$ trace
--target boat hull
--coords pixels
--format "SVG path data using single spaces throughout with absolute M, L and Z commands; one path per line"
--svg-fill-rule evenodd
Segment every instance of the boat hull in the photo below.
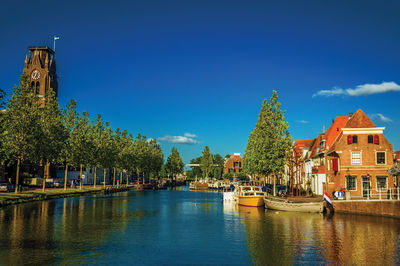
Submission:
M 323 202 L 311 202 L 303 203 L 291 202 L 284 200 L 279 200 L 267 197 L 264 197 L 265 208 L 269 209 L 283 211 L 301 212 L 318 213 L 323 212 Z
M 264 206 L 264 204 L 263 197 L 261 196 L 239 196 L 238 199 L 238 204 L 242 206 L 255 207 L 259 207 Z

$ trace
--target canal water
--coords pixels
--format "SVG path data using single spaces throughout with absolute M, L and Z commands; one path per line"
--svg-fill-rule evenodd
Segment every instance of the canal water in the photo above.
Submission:
M 86 264 L 123 265 L 129 264 L 174 265 L 189 265 L 230 264 L 239 265 L 324 264 L 328 263 L 382 265 L 400 264 L 400 220 L 378 217 L 335 214 L 332 218 L 319 214 L 306 214 L 266 211 L 261 208 L 240 207 L 222 203 L 222 194 L 210 192 L 190 192 L 186 188 L 164 191 L 133 191 L 104 196 L 93 196 L 61 199 L 11 206 L 0 209 L 0 265 L 55 265 Z

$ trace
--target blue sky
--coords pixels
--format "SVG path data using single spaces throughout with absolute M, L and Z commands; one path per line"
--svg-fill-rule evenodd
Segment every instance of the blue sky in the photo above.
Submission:
M 321 132 L 324 125 L 328 128 L 334 117 L 347 114 L 361 108 L 377 125 L 386 127 L 385 134 L 396 150 L 400 149 L 400 85 L 400 17 L 398 13 L 400 1 L 194 1 L 98 1 L 6 1 L 0 11 L 0 87 L 9 95 L 20 76 L 28 45 L 53 45 L 53 36 L 57 35 L 56 59 L 59 78 L 59 101 L 63 108 L 70 99 L 77 99 L 79 111 L 87 110 L 93 119 L 98 112 L 116 128 L 126 129 L 134 135 L 140 133 L 159 140 L 167 157 L 175 145 L 186 163 L 199 155 L 207 144 L 213 153 L 227 154 L 234 152 L 244 152 L 249 134 L 254 127 L 263 99 L 270 97 L 273 89 L 277 91 L 294 139 L 311 139 Z

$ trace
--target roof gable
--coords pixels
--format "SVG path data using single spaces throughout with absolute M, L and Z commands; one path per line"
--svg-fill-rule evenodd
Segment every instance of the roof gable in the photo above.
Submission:
M 377 127 L 361 109 L 358 109 L 351 117 L 348 121 L 346 125 L 343 127 L 348 128 L 366 128 Z

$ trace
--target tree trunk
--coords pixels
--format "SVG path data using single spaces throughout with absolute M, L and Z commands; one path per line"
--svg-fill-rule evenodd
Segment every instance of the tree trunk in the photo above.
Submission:
M 116 172 L 115 174 L 116 170 L 114 166 L 113 171 L 113 186 L 115 186 L 115 178 Z
M 95 165 L 94 170 L 94 183 L 93 187 L 96 188 L 96 170 L 97 170 Z
M 119 185 L 122 185 L 122 171 L 120 171 L 120 174 Z
M 276 196 L 276 177 L 274 173 L 273 176 L 273 196 Z
M 18 194 L 19 177 L 20 171 L 20 163 L 21 161 L 19 157 L 17 161 L 17 166 L 16 179 L 15 194 Z
M 129 174 L 128 176 L 129 172 L 127 170 L 126 172 L 126 186 L 128 186 L 128 181 L 129 179 L 128 180 Z
M 82 176 L 82 164 L 80 164 L 80 189 L 82 189 L 82 185 L 83 181 Z
M 43 165 L 44 169 L 43 181 L 42 184 L 43 182 L 42 187 L 42 192 L 45 192 L 45 187 L 47 175 L 47 168 L 48 164 L 47 163 Z
M 103 186 L 105 189 L 106 185 L 106 168 L 103 168 Z
M 67 186 L 67 182 L 68 168 L 68 163 L 67 161 L 65 168 L 64 184 L 64 190 L 66 190 Z

